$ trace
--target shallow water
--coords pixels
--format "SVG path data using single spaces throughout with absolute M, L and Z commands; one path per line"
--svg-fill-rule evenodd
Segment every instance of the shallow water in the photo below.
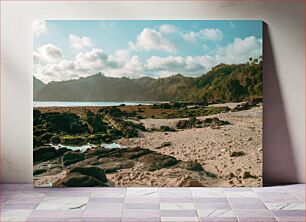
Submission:
M 118 101 L 120 102 L 73 102 L 55 101 L 34 101 L 33 103 L 33 107 L 66 107 L 93 106 L 117 106 L 122 105 L 122 104 L 131 106 L 132 105 L 151 105 L 155 103 L 159 103 L 161 102 L 153 101 L 143 101 L 127 102 L 121 101 L 123 102 Z
M 83 152 L 90 148 L 99 146 L 99 145 L 89 144 L 88 142 L 88 144 L 80 146 L 73 146 L 60 144 L 56 145 L 52 145 L 51 143 L 51 146 L 55 147 L 57 149 L 65 147 L 66 148 L 74 151 L 79 150 L 82 152 Z M 100 146 L 101 147 L 109 149 L 116 148 L 126 148 L 120 145 L 121 144 L 114 143 L 108 144 L 104 143 L 103 142 Z

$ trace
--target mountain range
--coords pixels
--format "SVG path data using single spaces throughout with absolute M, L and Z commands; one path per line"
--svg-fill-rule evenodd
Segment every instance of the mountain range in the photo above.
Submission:
M 262 58 L 257 59 L 251 59 L 247 62 L 242 64 L 220 64 L 214 67 L 208 72 L 198 77 L 188 77 L 181 74 L 176 74 L 169 77 L 155 79 L 150 77 L 144 77 L 136 79 L 132 79 L 125 77 L 117 78 L 111 77 L 107 77 L 100 73 L 87 77 L 78 79 L 58 82 L 52 82 L 45 84 L 34 77 L 33 81 L 34 89 L 34 101 L 105 101 L 176 101 L 207 102 L 215 101 L 234 102 L 241 101 L 253 96 L 262 96 L 262 77 L 263 73 L 262 64 Z

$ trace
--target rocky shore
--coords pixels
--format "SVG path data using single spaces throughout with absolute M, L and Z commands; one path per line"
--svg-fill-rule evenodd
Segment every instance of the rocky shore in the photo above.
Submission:
M 256 101 L 252 100 L 244 103 L 220 104 L 213 105 L 201 104 L 171 103 L 149 105 L 106 107 L 50 107 L 38 108 L 34 110 L 33 134 L 34 138 L 34 185 L 39 187 L 108 186 L 259 186 L 262 182 L 262 106 L 260 100 Z M 68 149 L 64 147 L 88 145 L 91 145 L 85 151 Z M 120 145 L 124 148 L 105 148 L 100 145 L 114 142 Z M 58 148 L 58 143 L 63 147 Z

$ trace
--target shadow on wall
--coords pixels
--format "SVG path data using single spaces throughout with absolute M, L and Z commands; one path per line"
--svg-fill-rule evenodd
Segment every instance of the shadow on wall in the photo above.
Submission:
M 263 45 L 264 53 L 263 51 L 264 87 L 263 93 L 264 103 L 264 126 L 263 128 L 264 132 L 263 139 L 264 143 L 263 164 L 263 171 L 264 185 L 270 185 L 283 184 L 296 183 L 298 182 L 297 171 L 293 154 L 291 139 L 289 133 L 288 124 L 281 90 L 278 78 L 277 68 L 275 63 L 273 51 L 273 45 L 271 41 L 268 24 L 263 23 Z

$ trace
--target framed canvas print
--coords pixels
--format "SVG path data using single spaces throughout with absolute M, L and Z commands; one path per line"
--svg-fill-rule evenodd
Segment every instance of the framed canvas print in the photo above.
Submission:
M 251 20 L 48 20 L 34 21 L 33 75 L 33 168 L 34 186 L 39 187 L 81 187 L 85 186 L 110 187 L 238 187 L 262 185 L 263 117 L 263 98 L 262 21 Z

